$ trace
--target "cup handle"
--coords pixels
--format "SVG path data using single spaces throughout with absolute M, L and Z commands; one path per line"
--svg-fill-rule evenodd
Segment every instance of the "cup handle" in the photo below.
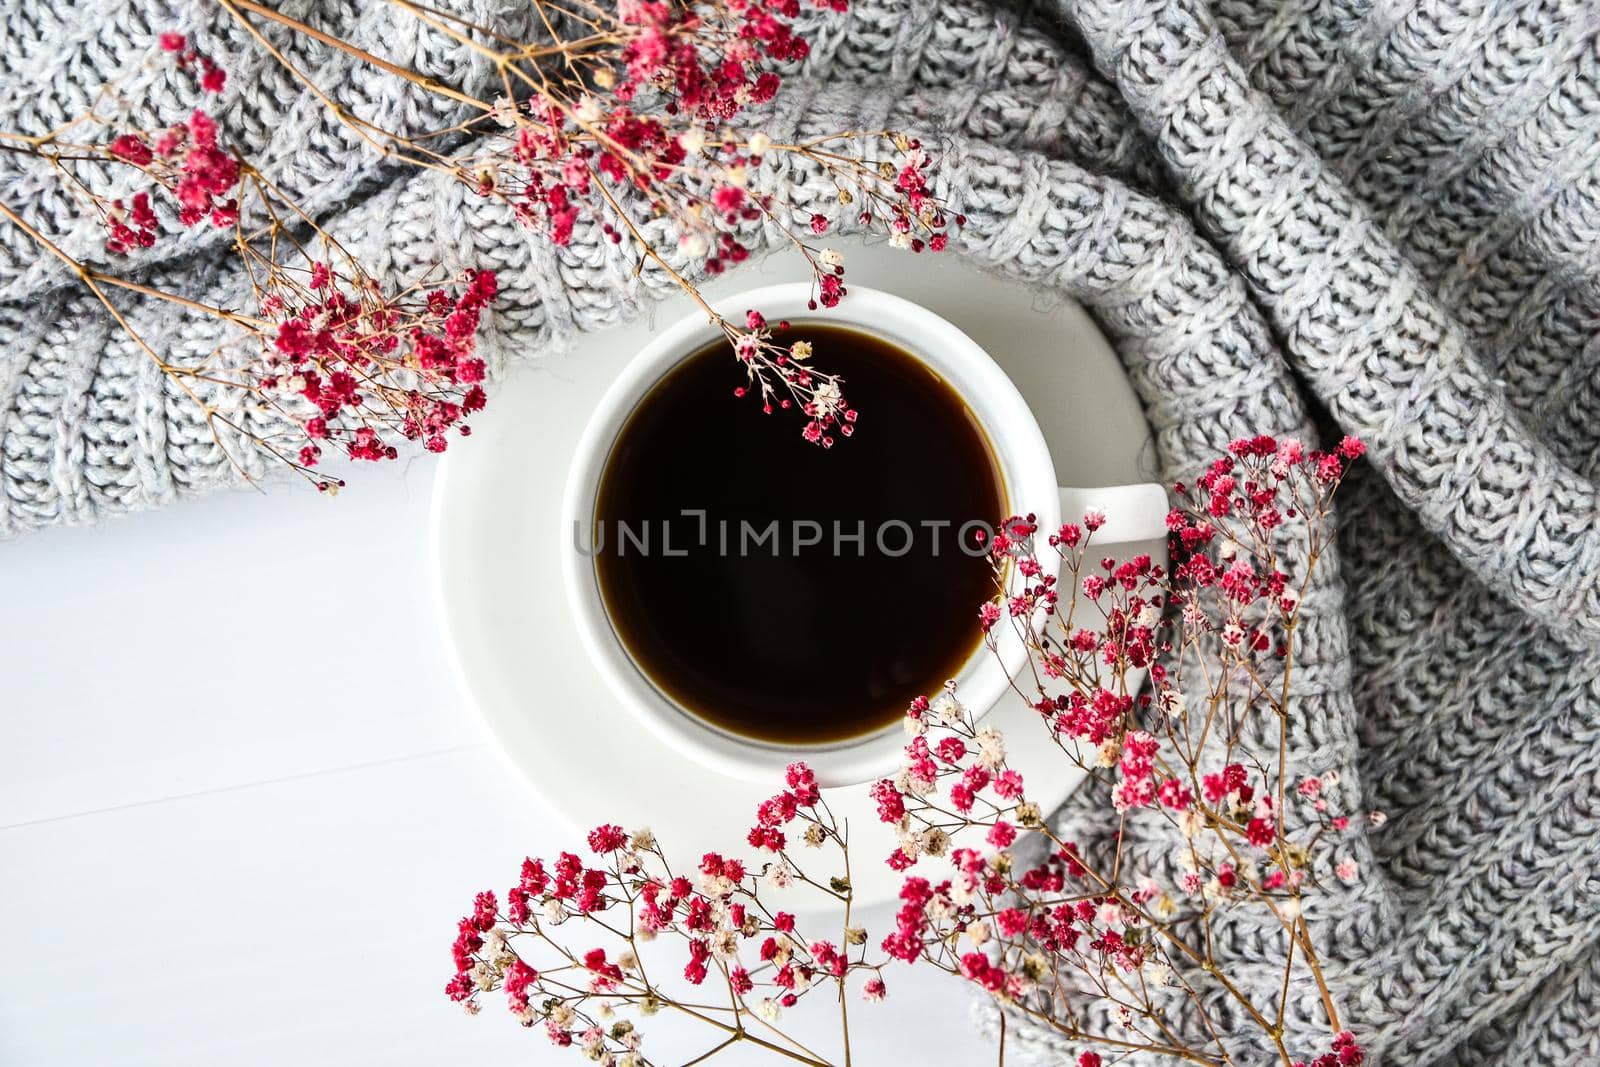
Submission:
M 1061 487 L 1059 491 L 1062 521 L 1080 523 L 1089 509 L 1099 509 L 1105 515 L 1105 523 L 1095 532 L 1092 543 L 1102 549 L 1112 546 L 1135 546 L 1157 558 L 1165 558 L 1167 531 L 1165 521 L 1170 509 L 1165 489 L 1156 483 L 1138 484 L 1085 489 Z M 1123 557 L 1136 553 L 1122 552 Z

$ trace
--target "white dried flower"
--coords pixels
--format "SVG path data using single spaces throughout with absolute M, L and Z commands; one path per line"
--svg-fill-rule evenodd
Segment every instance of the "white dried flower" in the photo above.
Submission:
M 951 900 L 957 907 L 963 907 L 971 903 L 974 899 L 977 880 L 975 876 L 959 873 L 953 880 L 948 891 Z
M 833 414 L 839 407 L 843 399 L 842 391 L 836 383 L 830 380 L 824 382 L 816 387 L 811 398 L 818 418 L 824 418 Z
M 494 122 L 502 128 L 512 128 L 517 125 L 518 103 L 508 95 L 501 94 L 494 102 L 490 115 Z
M 976 733 L 974 740 L 978 748 L 978 762 L 991 771 L 996 770 L 1005 759 L 1006 749 L 1003 736 L 991 727 L 985 727 Z
M 776 889 L 783 890 L 788 888 L 793 884 L 795 872 L 785 859 L 781 859 L 769 865 L 764 876 L 767 883 Z
M 734 888 L 734 883 L 720 872 L 701 872 L 699 881 L 702 892 L 709 897 L 715 898 L 724 896 L 732 892 Z
M 684 255 L 691 259 L 704 259 L 710 250 L 710 243 L 705 234 L 686 234 L 678 239 L 678 248 L 682 248 Z
M 950 727 L 958 725 L 963 721 L 966 708 L 952 695 L 947 691 L 942 693 L 931 702 L 930 709 L 933 713 L 936 722 L 941 726 Z

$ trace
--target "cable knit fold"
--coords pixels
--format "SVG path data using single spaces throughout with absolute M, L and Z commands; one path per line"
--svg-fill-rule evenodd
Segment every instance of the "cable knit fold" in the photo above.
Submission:
M 1567 464 L 1513 412 L 1503 389 L 1476 356 L 1466 331 L 1449 316 L 1379 223 L 1261 93 L 1254 91 L 1209 15 L 1197 5 L 1145 0 L 1138 3 L 1069 3 L 1068 10 L 1152 139 L 1203 229 L 1224 247 L 1285 342 L 1285 353 L 1344 427 L 1363 436 L 1397 494 L 1473 571 L 1539 620 L 1569 624 L 1593 638 L 1600 635 L 1600 506 L 1594 482 Z

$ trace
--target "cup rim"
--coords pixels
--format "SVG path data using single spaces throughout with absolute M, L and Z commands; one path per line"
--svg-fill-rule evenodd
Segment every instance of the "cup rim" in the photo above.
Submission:
M 824 786 L 855 784 L 891 774 L 903 747 L 902 732 L 895 722 L 856 737 L 813 745 L 789 745 L 740 736 L 698 716 L 661 691 L 628 652 L 603 603 L 593 557 L 578 550 L 578 529 L 590 529 L 600 483 L 615 440 L 641 401 L 680 362 L 720 335 L 708 315 L 698 309 L 668 326 L 635 355 L 602 396 L 580 438 L 567 479 L 560 516 L 563 580 L 583 646 L 613 693 L 644 727 L 680 754 L 724 775 L 744 780 L 780 782 L 785 765 L 799 759 L 810 763 Z M 964 332 L 928 308 L 885 292 L 858 286 L 835 308 L 812 308 L 810 283 L 787 283 L 743 291 L 711 303 L 717 314 L 738 322 L 748 308 L 757 308 L 770 320 L 824 321 L 847 326 L 891 340 L 946 381 L 973 412 L 999 467 L 1008 508 L 1032 511 L 1041 530 L 1051 531 L 1060 523 L 1058 483 L 1048 445 L 1024 398 L 993 358 Z M 980 641 L 957 675 L 959 697 L 979 718 L 1003 696 L 1028 655 L 1026 647 L 1011 627 L 996 627 L 996 649 Z

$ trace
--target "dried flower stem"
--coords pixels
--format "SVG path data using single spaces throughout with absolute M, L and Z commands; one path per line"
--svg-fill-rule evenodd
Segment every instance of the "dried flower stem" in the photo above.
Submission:
M 1317 867 L 1354 881 L 1354 866 L 1326 854 L 1350 820 L 1328 808 L 1329 778 L 1301 778 L 1290 791 L 1293 638 L 1324 539 L 1332 494 L 1363 446 L 1348 437 L 1332 452 L 1307 451 L 1299 442 L 1257 437 L 1236 441 L 1168 516 L 1174 565 L 1171 573 L 1148 558 L 1093 561 L 1094 512 L 1047 535 L 1059 568 L 1045 563 L 1032 517 L 1006 519 L 991 544 L 999 593 L 978 615 L 992 648 L 1003 618 L 1029 650 L 1028 684 L 1018 684 L 1058 749 L 1108 789 L 1120 828 L 1107 855 L 1092 858 L 1049 823 L 1006 758 L 1004 739 L 959 702 L 954 687 L 909 707 L 905 761 L 897 775 L 873 784 L 869 794 L 899 839 L 888 866 L 905 873 L 895 927 L 873 957 L 852 922 L 849 846 L 804 764 L 789 767 L 787 787 L 759 806 L 747 842 L 764 860 L 759 872 L 715 852 L 702 858 L 700 886 L 672 875 L 654 838 L 601 826 L 589 846 L 612 866 L 598 874 L 564 853 L 553 881 L 540 861 L 527 860 L 505 917 L 486 893 L 459 929 L 450 995 L 476 1010 L 478 993 L 504 987 L 520 1020 L 616 1065 L 645 1064 L 631 1020 L 626 1048 L 612 1049 L 604 1032 L 574 1021 L 573 1006 L 606 1005 L 606 982 L 535 1002 L 528 989 L 551 990 L 532 966 L 496 947 L 519 935 L 539 907 L 613 929 L 606 916 L 621 908 L 656 936 L 679 938 L 690 950 L 684 978 L 698 986 L 714 956 L 737 1022 L 762 992 L 789 990 L 759 1001 L 772 1019 L 824 980 L 863 972 L 868 999 L 882 998 L 884 969 L 894 962 L 928 965 L 990 991 L 1003 1011 L 998 1056 L 1004 1061 L 1006 1014 L 1013 1013 L 1083 1046 L 1078 1067 L 1103 1067 L 1099 1050 L 1205 1065 L 1274 1061 L 1293 1067 L 1306 1020 L 1290 1025 L 1290 1000 L 1299 981 L 1317 988 L 1332 1049 L 1310 1061 L 1317 1067 L 1360 1064 L 1363 1052 L 1340 1022 L 1301 902 L 1319 888 Z M 843 905 L 842 951 L 795 933 L 795 920 L 765 903 L 773 890 L 824 881 L 799 872 L 792 836 L 811 846 L 835 846 L 844 873 L 827 885 Z M 1263 931 L 1283 931 L 1282 979 L 1258 1002 L 1220 958 L 1212 927 L 1254 912 Z M 1128 844 L 1136 816 L 1178 831 L 1184 859 L 1171 871 L 1143 871 Z M 850 1012 L 841 1005 L 842 1062 L 849 1063 Z M 667 999 L 666 984 L 638 971 L 651 995 Z M 1188 710 L 1184 688 L 1205 698 L 1201 714 Z M 1220 994 L 1231 1006 L 1226 1030 L 1213 1004 Z M 740 959 L 758 943 L 762 963 L 747 969 Z M 1105 621 L 1095 629 L 1076 622 L 1091 611 Z M 604 976 L 605 953 L 589 961 Z
M 469 432 L 461 417 L 482 407 L 484 362 L 473 353 L 478 318 L 496 290 L 492 273 L 471 272 L 459 281 L 466 291 L 454 298 L 441 288 L 423 294 L 415 284 L 390 292 L 350 252 L 267 177 L 223 143 L 217 124 L 202 107 L 177 122 L 134 121 L 129 106 L 104 88 L 89 111 L 43 136 L 0 136 L 9 154 L 39 162 L 109 232 L 105 251 L 115 258 L 157 244 L 164 224 L 157 206 L 175 209 L 179 226 L 230 228 L 236 265 L 256 301 L 255 315 L 232 310 L 89 264 L 9 204 L 0 204 L 0 218 L 67 267 L 132 341 L 195 404 L 223 458 L 243 477 L 251 477 L 236 444 L 281 462 L 329 492 L 343 481 L 316 473 L 324 443 L 337 443 L 352 459 L 393 459 L 400 438 L 422 440 L 429 450 L 443 450 L 447 429 Z M 134 323 L 114 296 L 161 302 L 226 327 L 226 339 L 200 362 L 164 355 Z M 161 38 L 179 70 L 197 74 L 201 92 L 220 92 L 226 73 L 177 34 Z M 150 184 L 130 197 L 100 192 L 91 182 L 106 174 Z M 280 428 L 261 432 L 223 410 L 233 406 Z
M 795 11 L 706 0 L 681 6 L 534 2 L 545 37 L 521 41 L 412 0 L 388 0 L 395 8 L 493 64 L 503 91 L 492 103 L 374 54 L 254 0 L 219 0 L 225 10 L 339 121 L 385 155 L 449 177 L 509 206 L 518 219 L 561 245 L 569 241 L 580 212 L 596 216 L 606 240 L 628 240 L 639 252 L 639 270 L 650 264 L 695 301 L 725 336 L 747 375 L 736 395 L 755 392 L 766 411 L 799 410 L 806 439 L 826 447 L 851 433 L 855 414 L 844 399 L 841 378 L 801 365 L 806 357 L 777 342 L 757 309 L 741 324 L 715 313 L 688 275 L 634 221 L 635 204 L 674 223 L 681 252 L 714 275 L 749 256 L 737 227 L 763 221 L 799 253 L 813 276 L 817 305 L 831 306 L 844 296 L 842 257 L 834 250 L 816 248 L 785 220 L 781 191 L 748 193 L 749 174 L 768 156 L 794 155 L 832 179 L 841 205 L 860 199 L 858 222 L 884 226 L 893 241 L 915 251 L 944 249 L 950 220 L 928 190 L 929 160 L 916 141 L 893 134 L 872 135 L 894 142 L 900 161 L 877 160 L 823 147 L 865 136 L 849 131 L 796 144 L 779 144 L 759 131 L 740 136 L 728 126 L 750 105 L 771 98 L 780 81 L 773 67 L 804 55 L 807 45 L 788 25 Z M 439 131 L 419 138 L 383 128 L 350 112 L 265 37 L 255 19 L 267 20 L 326 45 L 375 70 L 466 108 L 468 115 L 449 130 L 467 138 L 463 149 L 435 143 Z M 831 223 L 814 213 L 808 229 L 820 235 Z

